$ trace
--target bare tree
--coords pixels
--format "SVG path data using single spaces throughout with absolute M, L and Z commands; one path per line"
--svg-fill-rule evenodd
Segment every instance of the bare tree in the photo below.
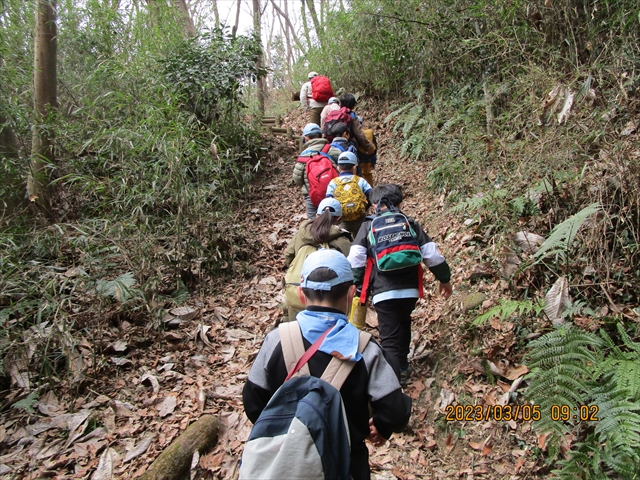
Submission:
M 218 8 L 217 4 L 217 0 L 211 0 L 212 2 L 212 9 L 214 14 L 215 22 L 215 27 L 217 30 L 220 26 L 220 20 Z
M 301 0 L 301 16 L 303 25 L 303 29 L 305 37 L 306 38 L 308 47 L 310 48 L 312 44 L 311 41 L 310 33 L 305 11 L 305 0 Z
M 234 25 L 232 28 L 232 37 L 235 37 L 238 29 L 239 21 L 241 6 L 241 0 L 237 0 L 237 7 L 235 21 Z
M 35 117 L 32 140 L 32 154 L 27 188 L 30 200 L 49 217 L 52 217 L 50 198 L 50 168 L 55 163 L 53 134 L 51 118 L 57 108 L 57 55 L 56 0 L 38 0 L 35 15 L 34 50 L 34 111 Z
M 283 34 L 285 40 L 285 44 L 287 49 L 287 64 L 286 62 L 288 83 L 293 85 L 292 71 L 291 73 L 293 62 L 293 55 L 290 36 L 289 33 L 289 24 L 285 23 L 283 25 L 282 17 L 279 13 L 278 15 L 274 15 L 274 18 L 277 17 L 280 25 L 280 30 Z
M 176 6 L 180 12 L 183 22 L 185 30 L 186 37 L 193 37 L 197 34 L 194 22 L 187 5 L 185 0 L 173 0 Z
M 274 9 L 283 20 L 285 21 L 287 28 L 285 31 L 286 38 L 289 46 L 291 38 L 295 43 L 297 48 L 302 52 L 304 49 L 301 43 L 289 18 L 287 5 L 287 1 L 285 0 L 285 12 L 277 5 L 274 0 L 271 0 Z
M 308 9 L 313 22 L 318 41 L 322 46 L 322 40 L 321 38 L 323 33 L 321 27 L 315 7 L 315 3 L 314 0 L 306 0 Z
M 253 12 L 254 32 L 260 43 L 262 46 L 261 33 L 261 17 L 260 0 L 253 0 Z M 258 102 L 260 114 L 264 116 L 265 107 L 266 85 L 265 77 L 263 76 L 258 79 Z M 255 65 L 259 68 L 263 68 L 264 64 L 264 54 L 262 51 Z

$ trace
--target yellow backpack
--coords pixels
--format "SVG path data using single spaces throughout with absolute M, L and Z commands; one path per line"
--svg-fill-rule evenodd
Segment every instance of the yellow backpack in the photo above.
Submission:
M 332 179 L 337 185 L 332 195 L 340 202 L 342 208 L 342 219 L 345 221 L 355 221 L 366 213 L 367 201 L 366 197 L 358 184 L 360 177 L 355 175 L 350 178 L 344 177 Z
M 297 292 L 297 288 L 300 284 L 300 275 L 304 261 L 308 255 L 320 249 L 330 249 L 329 243 L 323 243 L 315 246 L 311 245 L 303 245 L 298 251 L 294 259 L 290 265 L 285 277 L 285 298 L 288 306 L 296 310 L 304 310 L 304 306 L 299 299 Z M 296 319 L 290 319 L 291 321 Z
M 377 149 L 377 141 L 374 134 L 372 129 L 362 129 L 362 131 L 367 139 L 374 145 L 374 153 Z M 364 147 L 358 146 L 358 151 L 361 153 L 365 154 L 367 153 Z

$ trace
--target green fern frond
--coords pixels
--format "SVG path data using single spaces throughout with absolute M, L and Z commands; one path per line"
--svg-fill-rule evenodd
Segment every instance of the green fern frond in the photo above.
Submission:
M 403 113 L 410 108 L 414 106 L 414 102 L 411 102 L 404 105 L 398 109 L 392 112 L 384 119 L 384 123 L 386 124 L 387 123 L 394 118 Z
M 550 235 L 543 243 L 534 255 L 534 259 L 536 263 L 540 261 L 547 256 L 556 252 L 565 252 L 569 250 L 581 226 L 588 217 L 596 213 L 601 209 L 600 205 L 596 203 L 588 206 L 555 227 L 552 231 Z
M 399 127 L 400 124 L 402 124 L 402 132 L 405 136 L 409 134 L 423 114 L 423 109 L 422 105 L 415 105 L 401 120 L 397 122 L 396 127 Z
M 12 404 L 12 408 L 22 410 L 28 413 L 35 413 L 33 408 L 38 401 L 39 395 L 38 391 L 36 390 L 32 392 L 27 396 L 23 399 Z
M 106 297 L 111 297 L 119 302 L 123 303 L 132 298 L 134 292 L 132 288 L 136 282 L 132 272 L 128 272 L 111 281 L 99 280 L 96 285 L 96 290 L 99 295 Z
M 632 341 L 627 332 L 626 332 L 622 323 L 617 323 L 617 329 L 622 339 L 625 346 L 636 353 L 640 354 L 640 343 L 634 342 Z

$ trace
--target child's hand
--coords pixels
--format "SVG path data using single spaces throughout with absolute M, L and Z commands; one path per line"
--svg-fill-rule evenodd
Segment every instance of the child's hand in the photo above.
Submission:
M 451 284 L 448 282 L 446 283 L 440 283 L 439 288 L 439 293 L 445 298 L 449 298 L 452 294 L 452 288 Z
M 369 421 L 369 425 L 370 433 L 367 439 L 375 446 L 381 446 L 385 444 L 386 440 L 384 437 L 382 437 L 373 423 L 373 417 Z

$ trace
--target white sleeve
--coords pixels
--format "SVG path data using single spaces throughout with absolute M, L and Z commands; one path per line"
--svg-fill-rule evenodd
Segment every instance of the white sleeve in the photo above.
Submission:
M 351 264 L 352 268 L 362 268 L 366 266 L 367 254 L 367 249 L 360 245 L 352 245 L 350 248 L 349 254 L 347 258 Z
M 420 247 L 424 263 L 428 267 L 433 267 L 438 265 L 444 262 L 445 258 L 441 255 L 435 242 L 428 242 Z

